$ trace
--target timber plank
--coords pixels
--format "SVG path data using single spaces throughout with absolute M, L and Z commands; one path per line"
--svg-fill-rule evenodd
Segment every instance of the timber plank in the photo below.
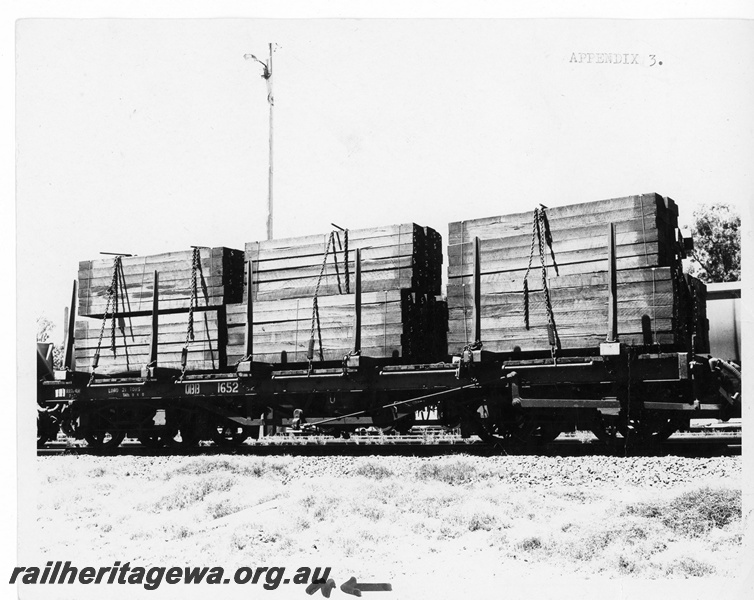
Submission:
M 188 352 L 196 356 L 202 355 L 204 360 L 214 358 L 215 362 L 218 362 L 221 349 L 215 342 L 193 342 L 189 345 Z M 170 355 L 174 354 L 180 357 L 185 343 L 182 342 L 169 343 L 159 344 L 158 357 L 158 363 L 165 357 L 170 360 Z M 125 346 L 116 347 L 116 358 L 121 355 L 149 354 L 149 341 L 143 344 L 136 344 Z M 83 358 L 90 358 L 94 356 L 96 352 L 96 345 L 89 347 L 75 347 L 75 356 Z M 101 358 L 106 355 L 113 358 L 113 355 L 109 347 L 103 342 L 100 352 Z
M 126 286 L 141 286 L 151 281 L 154 270 L 158 271 L 160 275 L 160 281 L 183 280 L 189 282 L 191 278 L 191 268 L 184 265 L 171 265 L 167 268 L 160 266 L 155 268 L 141 269 L 137 272 L 125 273 Z M 112 280 L 112 269 L 107 272 L 101 270 L 79 271 L 79 280 L 82 285 L 109 285 Z M 221 263 L 202 268 L 197 274 L 197 281 L 202 277 L 206 280 L 216 280 L 218 284 L 227 285 L 227 271 Z
M 255 287 L 255 300 L 265 300 L 288 299 L 298 297 L 313 297 L 317 288 L 316 278 L 308 278 L 297 281 L 295 285 L 282 282 L 274 282 L 262 283 Z M 393 276 L 369 277 L 375 273 L 362 274 L 362 292 L 376 292 L 390 289 L 411 288 L 413 283 L 410 274 L 397 273 Z M 327 281 L 323 280 L 319 287 L 319 296 L 336 295 L 340 292 L 336 279 L 332 277 Z M 341 283 L 340 289 L 344 289 L 344 283 Z
M 601 226 L 568 231 L 576 233 L 575 237 L 553 237 L 552 247 L 557 259 L 558 253 L 599 248 L 606 248 L 607 244 L 606 228 Z M 499 260 L 508 257 L 530 256 L 531 240 L 529 236 L 493 238 L 480 240 L 482 259 Z M 665 240 L 661 233 L 655 229 L 644 232 L 638 231 L 627 231 L 616 234 L 617 247 L 639 244 L 659 243 L 663 245 L 669 244 L 671 240 Z M 462 243 L 448 246 L 448 256 L 454 259 L 448 264 L 470 264 L 473 257 L 473 243 Z
M 265 333 L 255 333 L 253 339 L 255 347 L 260 346 L 260 352 L 265 345 L 277 346 L 272 350 L 287 348 L 287 344 L 299 345 L 301 348 L 308 347 L 310 336 L 310 328 L 303 328 L 297 331 Z M 353 327 L 343 327 L 341 328 L 330 328 L 321 330 L 321 338 L 325 346 L 346 347 L 352 347 L 355 338 Z M 389 325 L 385 327 L 385 333 L 370 333 L 362 332 L 362 344 L 369 346 L 376 346 L 393 343 L 401 343 L 403 328 Z M 244 337 L 242 332 L 237 334 L 229 332 L 228 341 L 230 346 L 244 344 Z M 318 345 L 319 336 L 315 330 L 315 341 Z
M 264 272 L 273 270 L 314 266 L 321 267 L 323 256 L 323 249 L 318 252 L 310 255 L 293 255 L 280 258 L 266 259 L 261 255 L 254 259 L 254 271 Z M 416 244 L 410 243 L 402 243 L 376 247 L 369 246 L 360 248 L 362 261 L 375 260 L 402 257 L 416 257 Z M 349 269 L 353 270 L 355 257 L 354 248 L 349 244 Z M 338 251 L 336 255 L 339 266 L 343 264 L 343 252 Z M 332 256 L 328 256 L 328 264 L 332 265 Z
M 253 302 L 254 314 L 273 312 L 280 310 L 294 310 L 307 304 L 311 308 L 311 298 L 295 298 L 270 301 Z M 402 302 L 405 292 L 398 289 L 392 289 L 373 292 L 362 293 L 362 308 L 372 305 L 381 305 L 385 303 Z M 321 296 L 318 301 L 320 310 L 331 307 L 350 307 L 354 305 L 354 293 L 349 294 L 340 294 Z M 226 307 L 228 316 L 239 314 L 246 315 L 245 304 L 234 304 Z
M 343 263 L 339 263 L 337 268 L 328 260 L 323 271 L 321 265 L 297 268 L 278 269 L 267 271 L 254 271 L 254 283 L 262 283 L 276 281 L 302 279 L 313 277 L 318 277 L 320 272 L 323 272 L 323 277 L 335 277 L 340 276 L 341 280 L 345 281 L 345 272 Z M 412 270 L 415 265 L 414 256 L 362 261 L 362 278 L 367 273 L 376 273 L 387 274 L 386 272 L 402 269 Z M 353 274 L 355 270 L 355 263 L 351 262 L 349 266 L 350 280 L 353 280 Z
M 100 330 L 100 325 L 90 326 L 87 323 L 77 322 L 75 330 L 75 338 L 78 340 L 98 338 Z M 217 333 L 218 329 L 217 321 L 209 319 L 204 320 L 204 316 L 200 313 L 195 316 L 194 325 L 195 335 L 204 335 L 205 326 L 212 333 Z M 176 334 L 181 334 L 185 337 L 187 329 L 187 322 L 171 324 L 159 323 L 158 336 Z M 124 327 L 125 335 L 129 338 L 133 336 L 144 335 L 151 335 L 151 326 L 148 324 L 129 324 L 128 319 L 125 319 Z M 104 331 L 105 337 L 109 337 L 111 329 L 109 318 Z M 116 335 L 121 336 L 119 328 Z M 198 330 L 201 324 L 201 331 Z M 116 319 L 116 329 L 118 327 Z
M 400 238 L 413 235 L 421 229 L 418 225 L 411 223 L 391 225 L 349 230 L 349 247 L 354 243 L 383 238 Z M 323 253 L 330 236 L 330 232 L 299 236 L 252 242 L 246 244 L 247 249 L 250 244 L 258 244 L 259 251 L 278 249 L 289 250 L 306 246 L 320 246 Z M 341 244 L 344 239 L 342 231 L 340 232 Z
M 558 266 L 558 273 L 562 276 L 589 274 L 601 272 L 607 273 L 608 263 L 607 258 L 604 259 L 572 263 Z M 482 284 L 504 283 L 518 280 L 522 283 L 526 270 L 525 262 L 521 268 L 518 263 L 516 267 L 493 273 L 483 273 L 480 278 Z M 634 257 L 620 258 L 616 260 L 618 272 L 634 270 L 648 270 L 652 267 L 662 268 L 657 258 L 652 256 L 648 257 Z M 471 275 L 460 275 L 449 278 L 448 286 L 470 282 Z M 530 284 L 534 281 L 541 281 L 541 269 L 533 266 L 529 275 Z M 547 272 L 553 280 L 557 279 L 554 268 L 550 267 Z
M 530 256 L 529 248 L 518 248 L 499 250 L 487 250 L 487 241 L 480 240 L 480 264 L 483 271 L 493 272 L 503 269 L 509 264 L 527 264 Z M 607 254 L 607 239 L 602 239 L 589 240 L 582 249 L 572 245 L 568 251 L 562 250 L 553 243 L 553 253 L 557 265 L 603 259 Z M 669 262 L 673 257 L 664 245 L 657 242 L 642 243 L 622 245 L 616 247 L 616 256 L 620 258 L 639 256 L 659 255 Z M 465 274 L 473 269 L 473 254 L 470 249 L 462 254 L 458 250 L 451 247 L 448 252 L 449 262 L 448 272 L 453 276 Z M 552 255 L 548 248 L 545 261 L 548 266 L 553 266 Z M 539 266 L 540 260 L 536 250 L 532 260 L 532 266 Z
M 555 276 L 552 272 L 547 281 L 549 290 L 574 287 L 582 288 L 594 285 L 608 285 L 608 274 L 605 270 L 597 272 L 586 272 Z M 642 282 L 671 281 L 671 270 L 668 266 L 654 269 L 630 269 L 617 271 L 617 285 Z M 497 294 L 515 292 L 521 292 L 523 288 L 523 277 L 514 278 L 495 282 L 494 289 L 482 290 L 483 294 L 482 301 L 485 299 L 484 295 L 493 296 Z M 469 291 L 470 277 L 461 277 L 450 281 L 448 285 L 448 298 L 463 295 L 462 285 L 466 286 Z M 529 276 L 529 291 L 541 290 L 543 285 L 539 276 Z
M 616 254 L 619 264 L 624 268 L 635 268 L 645 266 L 669 266 L 671 258 L 661 251 L 657 243 L 652 243 L 645 246 L 641 244 L 619 247 Z M 589 249 L 567 252 L 555 253 L 555 264 L 548 252 L 544 263 L 554 271 L 557 264 L 558 273 L 567 265 L 581 264 L 589 262 L 607 261 L 607 245 L 603 248 Z M 480 261 L 481 273 L 486 274 L 506 272 L 516 270 L 525 270 L 529 263 L 529 255 L 505 257 L 502 253 L 496 253 L 497 260 L 482 256 Z M 460 260 L 453 264 L 453 259 L 458 258 L 449 255 L 451 263 L 448 268 L 448 274 L 449 278 L 470 275 L 473 271 L 473 263 L 467 263 L 461 264 Z M 533 270 L 541 270 L 539 258 L 536 254 L 531 262 Z
M 633 283 L 623 284 L 618 287 L 617 297 L 620 304 L 631 301 L 643 301 L 666 304 L 673 303 L 673 282 L 664 280 L 659 282 Z M 550 297 L 553 304 L 577 302 L 600 302 L 606 304 L 608 295 L 608 284 L 601 284 L 582 288 L 577 287 L 555 288 L 551 290 Z M 499 307 L 524 305 L 524 294 L 522 286 L 517 292 L 503 293 L 491 295 L 482 298 L 482 306 L 492 306 Z M 543 303 L 545 299 L 542 290 L 528 292 L 528 301 L 530 306 Z M 464 297 L 454 289 L 454 294 L 447 297 L 452 309 L 463 305 Z M 472 293 L 468 291 L 465 298 L 467 303 L 471 302 Z
M 562 311 L 555 314 L 554 319 L 558 332 L 562 328 L 580 328 L 585 334 L 599 329 L 606 328 L 607 318 L 607 309 L 600 311 Z M 635 331 L 641 331 L 642 317 L 650 317 L 653 326 L 660 330 L 673 330 L 672 313 L 672 307 L 659 307 L 654 310 L 627 309 L 619 310 L 619 323 L 623 323 L 627 327 L 633 327 Z M 483 338 L 499 339 L 504 331 L 510 335 L 525 335 L 527 331 L 524 322 L 523 315 L 508 315 L 489 318 L 481 317 Z M 473 319 L 454 318 L 449 321 L 449 331 L 467 331 L 464 327 L 464 320 L 467 326 L 473 325 Z M 548 319 L 545 313 L 530 314 L 530 329 L 542 327 L 547 327 Z
M 482 340 L 484 344 L 498 342 L 529 340 L 542 350 L 549 350 L 550 345 L 546 326 L 539 326 L 526 330 L 522 328 L 518 330 L 500 329 L 484 331 Z M 586 329 L 582 327 L 565 325 L 556 327 L 560 340 L 576 340 L 580 338 L 591 339 L 594 335 L 604 341 L 607 329 L 607 324 L 599 328 Z M 471 332 L 472 328 L 466 330 L 462 329 L 462 323 L 456 322 L 454 327 L 448 331 L 448 344 L 465 344 L 466 336 L 466 331 Z M 632 322 L 628 323 L 618 322 L 618 329 L 619 337 L 623 335 L 642 335 L 642 329 Z M 670 328 L 660 328 L 658 323 L 656 334 L 674 335 L 674 330 Z M 653 326 L 651 331 L 655 333 L 655 329 Z
M 266 321 L 264 318 L 255 318 L 253 323 L 254 331 L 272 331 L 295 327 L 296 323 L 311 323 L 312 306 L 303 306 L 301 311 L 282 311 Z M 392 308 L 375 306 L 373 310 L 365 310 L 362 306 L 362 324 L 367 325 L 375 325 L 384 323 L 395 324 L 403 323 L 404 315 L 403 309 L 399 306 Z M 323 326 L 343 326 L 353 323 L 355 315 L 354 309 L 345 307 L 334 307 L 325 310 L 319 309 L 320 320 Z M 228 320 L 228 327 L 245 326 L 245 316 L 240 316 Z
M 575 302 L 553 307 L 556 323 L 560 322 L 561 318 L 568 315 L 577 315 L 580 319 L 590 322 L 594 320 L 589 316 L 593 314 L 597 317 L 607 313 L 607 303 L 603 301 L 601 305 L 594 303 L 579 303 Z M 619 303 L 618 314 L 621 315 L 641 318 L 645 313 L 651 316 L 671 318 L 673 314 L 673 307 L 672 303 L 652 305 L 646 302 L 633 301 L 629 302 Z M 500 323 L 507 322 L 506 319 L 513 318 L 516 325 L 522 325 L 524 315 L 523 302 L 515 308 L 510 305 L 500 307 L 494 306 L 482 307 L 481 318 L 486 327 L 492 327 L 500 318 Z M 472 308 L 453 308 L 449 309 L 449 320 L 471 318 Z M 546 309 L 543 302 L 534 308 L 530 303 L 529 316 L 532 323 L 535 319 L 546 318 Z
M 606 261 L 582 263 L 588 267 L 583 270 L 567 269 L 578 265 L 568 265 L 561 270 L 559 276 L 555 276 L 553 269 L 548 269 L 547 285 L 551 289 L 566 287 L 583 287 L 595 284 L 606 284 L 608 274 L 606 270 L 587 268 L 596 265 L 602 266 Z M 482 292 L 492 294 L 523 290 L 523 276 L 526 270 L 518 270 L 509 272 L 481 275 Z M 657 268 L 627 268 L 617 271 L 617 284 L 640 281 L 653 281 L 653 273 L 655 281 L 670 280 L 670 267 L 659 267 Z M 541 272 L 532 268 L 528 278 L 529 290 L 542 290 Z M 469 286 L 471 282 L 471 276 L 463 276 L 450 279 L 448 285 L 448 296 L 452 290 L 463 285 Z
M 628 231 L 642 231 L 654 229 L 665 232 L 671 231 L 674 225 L 665 221 L 661 215 L 645 215 L 643 220 L 639 211 L 617 211 L 615 212 L 578 216 L 567 219 L 555 220 L 549 220 L 549 229 L 554 239 L 570 229 L 580 229 L 586 227 L 605 227 L 614 222 L 621 232 Z M 532 215 L 525 221 L 502 222 L 497 224 L 483 225 L 466 222 L 461 231 L 449 237 L 451 245 L 471 242 L 475 236 L 484 239 L 501 237 L 528 236 L 531 240 L 532 220 Z
M 608 200 L 604 200 L 564 206 L 547 208 L 546 213 L 551 230 L 558 228 L 565 229 L 579 222 L 593 224 L 614 222 L 645 219 L 645 226 L 649 225 L 650 218 L 675 226 L 674 217 L 666 208 L 661 198 L 654 194 L 649 194 Z M 450 223 L 448 243 L 453 244 L 472 241 L 475 236 L 482 238 L 490 234 L 494 235 L 501 230 L 508 229 L 531 233 L 533 216 L 533 209 L 526 212 L 494 216 Z
M 176 314 L 186 314 L 189 307 L 188 299 L 178 299 L 176 300 L 170 300 L 160 301 L 158 313 L 161 317 Z M 147 302 L 142 302 L 140 310 L 132 310 L 127 313 L 120 311 L 116 314 L 116 317 L 140 317 L 151 315 L 152 309 L 151 303 L 147 309 Z M 80 309 L 78 316 L 96 321 L 100 320 L 104 315 L 105 302 L 102 303 L 96 307 L 97 311 L 91 311 L 85 314 Z M 206 307 L 203 303 L 194 308 L 196 312 L 211 312 L 216 311 L 224 306 L 238 306 L 238 304 L 212 304 Z

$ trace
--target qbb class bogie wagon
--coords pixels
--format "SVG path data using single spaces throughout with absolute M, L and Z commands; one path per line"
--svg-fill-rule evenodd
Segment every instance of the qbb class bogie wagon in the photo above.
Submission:
M 436 424 L 509 447 L 546 443 L 565 431 L 590 430 L 607 443 L 623 439 L 639 447 L 663 440 L 694 418 L 740 416 L 740 365 L 710 356 L 704 283 L 683 273 L 681 262 L 691 243 L 679 234 L 676 203 L 655 193 L 454 223 L 449 226 L 446 294 L 442 296 L 442 239 L 433 229 L 410 224 L 250 243 L 244 250 L 196 248 L 186 252 L 82 262 L 73 294 L 62 369 L 53 369 L 48 358 L 39 358 L 39 444 L 53 438 L 58 429 L 99 449 L 115 449 L 126 436 L 149 446 L 188 447 L 204 440 L 230 446 L 285 430 L 343 437 L 367 427 L 404 434 L 417 424 Z

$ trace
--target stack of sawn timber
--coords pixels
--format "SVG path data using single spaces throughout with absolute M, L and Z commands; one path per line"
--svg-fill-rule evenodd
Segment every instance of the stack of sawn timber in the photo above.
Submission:
M 361 349 L 363 355 L 378 358 L 399 357 L 409 361 L 425 362 L 443 359 L 446 352 L 446 304 L 435 297 L 440 293 L 442 272 L 442 239 L 436 231 L 412 223 L 374 228 L 349 230 L 347 235 L 342 231 L 336 232 L 334 254 L 331 246 L 325 262 L 325 252 L 330 242 L 330 234 L 324 234 L 247 243 L 246 260 L 252 262 L 253 361 L 274 363 L 306 361 L 312 332 L 313 300 L 316 292 L 318 301 L 319 327 L 314 328 L 314 361 L 320 360 L 320 337 L 324 360 L 341 360 L 354 346 L 355 290 L 355 250 L 360 249 L 362 302 Z M 228 308 L 228 362 L 240 360 L 245 355 L 246 290 L 243 305 Z
M 681 274 L 680 233 L 677 229 L 678 206 L 670 199 L 653 193 L 545 209 L 552 241 L 545 249 L 547 281 L 559 347 L 564 350 L 594 348 L 606 339 L 608 311 L 608 225 L 614 222 L 616 230 L 617 302 L 619 341 L 629 345 L 658 345 L 664 347 L 678 347 L 689 342 L 693 316 L 691 296 Z M 494 352 L 547 351 L 551 349 L 538 239 L 535 244 L 528 278 L 528 309 L 525 308 L 524 281 L 531 254 L 534 211 L 529 212 L 454 223 L 450 223 L 448 272 L 449 352 L 457 353 L 474 340 L 474 237 L 480 239 L 480 320 L 483 349 Z M 525 323 L 525 311 L 528 311 L 529 329 Z
M 75 368 L 79 371 L 90 371 L 96 348 L 100 346 L 100 358 L 96 373 L 107 374 L 139 371 L 148 361 L 150 351 L 154 272 L 158 272 L 158 367 L 180 368 L 182 350 L 186 342 L 192 291 L 193 249 L 147 256 L 122 257 L 120 273 L 116 276 L 118 304 L 109 308 L 103 331 L 102 326 L 114 271 L 113 258 L 80 262 L 78 278 L 79 315 L 91 318 L 76 322 L 74 350 Z M 193 322 L 194 338 L 188 345 L 187 370 L 215 370 L 227 367 L 225 308 L 228 303 L 241 302 L 243 293 L 243 251 L 228 248 L 199 248 L 199 267 L 196 271 L 197 293 Z M 113 353 L 113 330 L 115 340 Z

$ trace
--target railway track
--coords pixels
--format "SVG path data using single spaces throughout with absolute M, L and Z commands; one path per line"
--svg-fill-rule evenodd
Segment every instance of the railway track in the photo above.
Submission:
M 321 456 L 336 455 L 354 456 L 379 455 L 436 456 L 450 454 L 466 454 L 484 456 L 505 454 L 520 455 L 571 456 L 606 455 L 623 456 L 666 456 L 671 455 L 689 457 L 732 456 L 741 454 L 742 438 L 739 432 L 679 433 L 662 443 L 634 451 L 621 440 L 612 445 L 603 444 L 588 434 L 562 435 L 551 443 L 504 448 L 483 442 L 475 436 L 465 439 L 455 435 L 434 436 L 418 435 L 388 436 L 353 436 L 347 440 L 338 438 L 280 436 L 247 442 L 235 447 L 225 447 L 209 444 L 188 448 L 147 448 L 135 440 L 126 440 L 114 451 L 107 452 L 107 456 L 122 456 L 221 455 L 225 454 L 270 456 L 281 455 Z M 78 442 L 57 441 L 37 450 L 37 456 L 74 455 L 97 455 L 103 453 Z

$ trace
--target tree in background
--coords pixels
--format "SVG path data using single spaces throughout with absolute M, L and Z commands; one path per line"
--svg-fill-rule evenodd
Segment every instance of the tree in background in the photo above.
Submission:
M 55 328 L 55 324 L 46 317 L 42 316 L 37 318 L 37 324 L 38 328 L 37 333 L 37 342 L 46 343 L 52 343 L 53 349 L 53 360 L 54 368 L 58 369 L 62 369 L 63 357 L 63 349 L 60 344 L 56 344 L 50 341 L 50 338 Z
M 694 213 L 694 221 L 692 227 L 694 249 L 691 254 L 689 273 L 708 283 L 739 281 L 741 277 L 741 255 L 740 216 L 734 207 L 723 203 L 715 203 L 710 205 L 701 205 Z

